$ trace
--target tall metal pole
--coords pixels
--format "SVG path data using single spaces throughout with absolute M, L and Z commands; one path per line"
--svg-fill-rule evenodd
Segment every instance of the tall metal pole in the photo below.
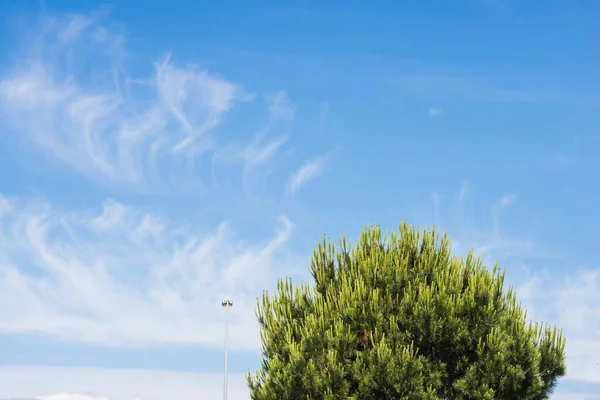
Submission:
M 227 388 L 228 366 L 228 313 L 229 307 L 233 307 L 233 301 L 230 299 L 226 299 L 222 301 L 222 305 L 226 310 L 225 333 L 225 349 L 224 372 L 224 381 L 223 396 L 223 400 L 227 400 Z

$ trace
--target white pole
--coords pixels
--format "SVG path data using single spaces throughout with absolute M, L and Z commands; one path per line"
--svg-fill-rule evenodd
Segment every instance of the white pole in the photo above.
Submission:
M 227 389 L 228 367 L 228 310 L 233 304 L 232 300 L 227 299 L 222 302 L 222 306 L 226 308 L 225 334 L 225 350 L 224 373 L 224 381 L 223 396 L 223 400 L 227 400 Z

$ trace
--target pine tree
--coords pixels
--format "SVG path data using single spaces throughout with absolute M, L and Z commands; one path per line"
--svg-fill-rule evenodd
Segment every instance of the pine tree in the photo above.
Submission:
M 252 400 L 415 399 L 478 399 L 522 400 L 547 399 L 558 379 L 565 374 L 565 339 L 556 327 L 530 322 L 511 288 L 504 292 L 504 273 L 495 266 L 490 272 L 471 251 L 465 259 L 452 255 L 449 238 L 445 234 L 441 239 L 435 229 L 422 231 L 405 223 L 389 236 L 384 236 L 379 227 L 369 227 L 363 231 L 356 246 L 350 246 L 344 238 L 338 247 L 324 238 L 315 249 L 311 267 L 314 283 L 294 287 L 290 279 L 279 279 L 276 295 L 272 296 L 265 292 L 258 302 L 257 315 L 261 328 L 262 364 L 257 374 L 247 374 Z

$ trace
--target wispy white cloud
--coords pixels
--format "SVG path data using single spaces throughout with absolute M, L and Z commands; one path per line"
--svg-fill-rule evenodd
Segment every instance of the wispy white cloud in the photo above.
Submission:
M 294 118 L 296 110 L 294 106 L 291 102 L 287 94 L 283 91 L 279 91 L 274 93 L 269 94 L 266 96 L 270 103 L 269 110 L 270 113 L 274 118 L 286 120 L 291 120 Z
M 289 138 L 290 127 L 294 120 L 295 108 L 285 91 L 274 92 L 262 96 L 267 105 L 268 115 L 266 123 L 259 129 L 255 131 L 250 140 L 246 141 L 233 140 L 215 149 L 213 156 L 212 175 L 214 183 L 218 183 L 216 165 L 240 165 L 242 169 L 242 180 L 243 188 L 248 192 L 252 184 L 258 180 L 265 179 L 266 174 L 262 168 L 270 164 L 275 164 L 282 156 L 284 147 Z
M 456 198 L 457 204 L 459 208 L 462 208 L 467 200 L 469 195 L 469 187 L 467 183 L 463 182 L 460 188 L 460 190 Z
M 169 54 L 155 63 L 153 76 L 139 78 L 125 75 L 123 66 L 128 59 L 124 47 L 124 37 L 96 16 L 69 15 L 65 17 L 44 18 L 34 25 L 32 38 L 22 42 L 14 58 L 15 62 L 6 70 L 0 72 L 0 101 L 2 118 L 18 139 L 35 146 L 88 177 L 105 181 L 141 186 L 173 185 L 198 180 L 198 173 L 194 167 L 194 160 L 207 152 L 218 153 L 234 141 L 228 136 L 219 137 L 216 132 L 224 118 L 235 105 L 252 100 L 256 96 L 247 92 L 239 85 L 208 71 L 192 66 L 178 66 Z M 241 136 L 235 142 L 251 141 L 245 147 L 244 157 L 233 158 L 246 165 L 264 165 L 280 147 L 281 138 L 245 138 Z M 272 96 L 269 112 L 279 118 L 291 118 L 295 110 L 283 92 Z
M 156 65 L 155 87 L 164 106 L 178 123 L 182 131 L 179 140 L 173 145 L 173 150 L 179 150 L 186 149 L 216 127 L 225 113 L 230 110 L 235 102 L 244 96 L 239 86 L 201 70 L 191 67 L 181 70 L 170 63 L 170 55 Z
M 563 97 L 555 93 L 538 93 L 511 82 L 495 82 L 489 77 L 451 75 L 420 73 L 402 75 L 392 82 L 418 95 L 434 99 L 447 98 L 458 98 L 473 101 L 520 103 L 528 103 L 544 101 L 552 101 Z
M 487 214 L 479 215 L 477 220 L 466 218 L 464 214 L 460 212 L 466 201 L 472 199 L 475 193 L 466 182 L 463 182 L 458 191 L 451 196 L 457 200 L 450 205 L 450 209 L 442 204 L 437 205 L 441 209 L 446 221 L 446 226 L 453 226 L 452 237 L 453 250 L 464 257 L 471 248 L 487 265 L 493 265 L 496 261 L 513 262 L 515 257 L 535 258 L 544 253 L 544 260 L 557 256 L 546 249 L 542 250 L 531 238 L 511 235 L 501 230 L 500 221 L 502 215 L 500 211 L 505 210 L 513 204 L 517 197 L 513 194 L 504 195 L 490 205 Z M 493 226 L 487 226 L 481 221 L 489 221 L 488 216 L 493 221 Z
M 156 215 L 111 201 L 106 202 L 102 211 L 63 212 L 42 201 L 12 199 L 12 210 L 0 215 L 0 302 L 11 305 L 0 310 L 0 333 L 46 333 L 66 340 L 113 345 L 139 345 L 155 343 L 194 343 L 206 346 L 221 346 L 222 322 L 221 298 L 230 295 L 236 300 L 232 312 L 231 344 L 233 348 L 259 349 L 259 335 L 254 313 L 255 301 L 262 291 L 274 287 L 274 276 L 295 274 L 302 263 L 285 247 L 294 225 L 285 217 L 279 218 L 279 228 L 273 238 L 259 242 L 249 242 L 237 237 L 229 224 L 223 223 L 211 231 Z
M 429 108 L 428 112 L 429 116 L 434 117 L 440 116 L 444 113 L 443 112 L 441 108 Z
M 491 208 L 492 212 L 492 216 L 494 221 L 494 226 L 496 231 L 500 230 L 499 222 L 500 220 L 500 214 L 514 203 L 517 197 L 515 194 L 508 194 L 503 196 L 494 203 Z
M 510 195 L 505 195 L 500 199 L 498 201 L 495 206 L 498 210 L 503 210 L 507 208 L 511 205 L 513 204 L 516 199 L 516 195 L 512 194 L 508 194 Z
M 1 194 L 0 197 L 0 217 L 5 213 L 9 212 L 12 208 L 12 204 L 11 201 L 3 196 Z
M 244 167 L 246 178 L 256 168 L 265 164 L 273 159 L 287 140 L 289 134 L 288 129 L 295 116 L 295 108 L 288 96 L 284 91 L 264 95 L 268 103 L 269 117 L 265 126 L 258 130 L 251 141 L 243 146 L 240 152 L 234 146 L 233 148 L 238 154 Z M 232 158 L 235 159 L 235 155 L 231 155 Z
M 121 204 L 111 200 L 104 202 L 102 214 L 98 216 L 93 218 L 90 222 L 91 227 L 95 229 L 102 230 L 114 228 L 123 221 L 125 217 L 128 209 Z
M 291 193 L 293 194 L 308 182 L 316 177 L 323 172 L 328 160 L 330 155 L 326 153 L 326 155 L 306 161 L 298 170 L 291 174 L 288 183 L 288 187 Z

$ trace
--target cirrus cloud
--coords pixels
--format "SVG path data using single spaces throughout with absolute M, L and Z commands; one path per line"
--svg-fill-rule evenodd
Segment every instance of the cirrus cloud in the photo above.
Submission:
M 191 65 L 177 65 L 169 53 L 155 62 L 151 75 L 140 71 L 134 75 L 128 74 L 127 63 L 131 58 L 125 49 L 125 37 L 96 14 L 86 16 L 77 14 L 58 17 L 44 17 L 33 24 L 26 40 L 20 42 L 12 64 L 0 73 L 0 115 L 3 122 L 23 145 L 33 144 L 36 148 L 88 178 L 104 182 L 124 184 L 131 187 L 155 190 L 203 183 L 196 166 L 199 158 L 218 154 L 217 160 L 237 164 L 245 171 L 265 165 L 285 141 L 285 135 L 272 131 L 273 121 L 293 119 L 293 106 L 284 92 L 265 96 L 264 112 L 269 115 L 262 125 L 241 133 L 234 138 L 217 133 L 223 121 L 234 107 L 253 101 L 257 95 L 248 92 L 239 84 L 230 81 L 210 71 Z M 233 156 L 226 160 L 221 159 L 223 154 Z
M 0 295 L 3 304 L 12 304 L 0 310 L 0 334 L 45 333 L 66 340 L 117 346 L 136 346 L 155 343 L 192 344 L 214 347 L 221 346 L 222 312 L 219 305 L 222 297 L 228 293 L 234 297 L 236 305 L 232 310 L 232 347 L 253 350 L 259 349 L 258 327 L 253 312 L 256 299 L 262 291 L 275 285 L 272 277 L 281 274 L 295 274 L 298 260 L 285 246 L 294 225 L 285 217 L 279 217 L 277 231 L 269 240 L 249 242 L 237 237 L 229 223 L 223 223 L 213 229 L 203 229 L 108 200 L 101 211 L 62 211 L 43 201 L 0 198 L 13 209 L 0 215 Z

